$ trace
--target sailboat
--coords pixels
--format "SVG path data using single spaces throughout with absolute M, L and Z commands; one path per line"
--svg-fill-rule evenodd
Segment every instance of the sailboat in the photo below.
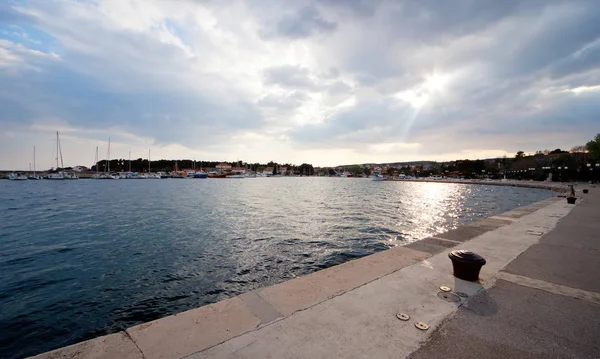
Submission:
M 111 144 L 110 137 L 109 137 L 107 153 L 107 169 L 106 174 L 101 178 L 106 179 L 120 179 L 120 176 L 116 173 L 111 173 L 110 170 L 110 146 Z
M 33 180 L 39 180 L 43 179 L 40 177 L 42 176 L 36 175 L 36 156 L 35 145 L 33 148 L 33 174 L 27 177 L 28 179 Z
M 101 176 L 98 172 L 99 162 L 98 150 L 98 146 L 96 146 L 95 156 L 94 163 L 95 168 L 95 172 L 92 176 L 91 179 L 102 179 L 102 174 Z
M 151 172 L 151 157 L 150 155 L 151 153 L 149 148 L 148 165 L 148 173 L 147 178 L 152 179 L 160 179 L 162 178 L 160 174 Z
M 62 150 L 60 145 L 60 141 L 58 135 L 58 130 L 57 132 L 57 138 L 58 146 L 60 154 L 61 160 L 61 168 L 63 168 L 63 170 L 62 174 L 64 179 L 67 180 L 75 180 L 79 179 L 79 177 L 73 173 L 66 172 L 64 171 L 64 167 L 62 155 Z
M 47 179 L 56 180 L 75 180 L 79 178 L 73 173 L 69 173 L 64 171 L 64 166 L 61 147 L 60 143 L 59 134 L 57 130 L 56 134 L 57 138 L 57 156 L 56 158 L 57 164 L 56 168 L 57 172 L 52 174 L 49 174 Z M 58 165 L 58 159 L 60 155 L 60 167 Z M 58 172 L 59 168 L 62 168 L 62 172 Z
M 62 164 L 62 154 L 60 148 L 59 134 L 57 130 L 56 135 L 56 140 L 57 138 L 56 147 L 56 171 L 57 172 L 48 174 L 47 179 L 50 180 L 62 180 L 66 179 L 64 177 L 63 172 L 59 172 L 59 164 L 58 160 L 60 155 L 61 162 Z

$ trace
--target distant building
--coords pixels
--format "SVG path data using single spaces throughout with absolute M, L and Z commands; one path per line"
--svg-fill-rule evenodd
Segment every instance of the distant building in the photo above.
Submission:
M 77 166 L 72 167 L 72 170 L 75 172 L 85 172 L 89 170 L 88 168 L 84 166 L 79 165 Z
M 458 171 L 450 171 L 452 172 L 447 172 L 445 175 L 450 178 L 458 178 L 463 177 L 463 174 Z
M 230 171 L 232 167 L 230 164 L 225 163 L 221 163 L 216 166 L 217 171 L 218 170 L 223 171 Z
M 263 170 L 263 175 L 265 175 L 269 176 L 273 175 L 273 173 L 274 167 L 267 167 L 267 168 Z

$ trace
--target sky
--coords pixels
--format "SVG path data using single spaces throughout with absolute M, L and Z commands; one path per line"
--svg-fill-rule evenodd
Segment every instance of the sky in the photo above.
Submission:
M 511 0 L 397 1 L 369 0 L 234 0 L 230 1 L 194 0 L 162 1 L 144 0 L 3 0 L 0 4 L 0 169 L 28 169 L 36 146 L 36 167 L 46 169 L 56 164 L 56 131 L 60 132 L 64 166 L 93 165 L 97 146 L 100 159 L 106 158 L 109 137 L 111 141 L 111 158 L 147 158 L 149 149 L 153 160 L 184 158 L 200 160 L 296 163 L 330 166 L 356 163 L 490 158 L 524 152 L 584 145 L 600 130 L 600 1 Z

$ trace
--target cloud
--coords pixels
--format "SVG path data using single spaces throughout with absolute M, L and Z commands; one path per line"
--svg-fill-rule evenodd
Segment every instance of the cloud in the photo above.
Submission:
M 434 1 L 303 0 L 283 3 L 275 0 L 237 0 L 226 4 L 212 1 L 181 1 L 176 4 L 149 0 L 126 0 L 115 2 L 92 2 L 64 0 L 35 0 L 0 4 L 0 137 L 13 139 L 2 142 L 0 150 L 18 153 L 19 144 L 51 140 L 53 126 L 70 133 L 81 157 L 71 159 L 88 162 L 90 141 L 104 141 L 112 132 L 122 146 L 155 147 L 155 155 L 185 157 L 190 153 L 208 159 L 236 158 L 245 153 L 255 160 L 270 161 L 276 153 L 284 161 L 311 162 L 322 165 L 361 160 L 372 162 L 408 159 L 443 159 L 449 155 L 525 151 L 549 147 L 570 147 L 587 141 L 592 127 L 597 129 L 600 77 L 600 24 L 594 16 L 600 12 L 600 3 L 592 0 L 559 1 L 523 0 L 459 0 L 447 4 Z M 0 167 L 14 167 L 29 161 L 20 155 L 1 158 Z
M 313 35 L 331 32 L 335 30 L 337 26 L 335 23 L 325 20 L 318 11 L 317 9 L 311 6 L 307 6 L 298 10 L 293 13 L 282 16 L 275 24 L 268 27 L 262 31 L 262 35 L 267 38 L 272 37 L 280 37 L 296 39 L 309 37 Z
M 265 83 L 267 84 L 278 85 L 285 88 L 317 90 L 319 87 L 311 77 L 310 70 L 304 67 L 288 65 L 282 65 L 284 66 L 279 66 L 268 68 L 264 71 L 265 75 Z
M 279 109 L 288 110 L 293 109 L 299 106 L 305 101 L 309 99 L 309 97 L 306 93 L 294 91 L 292 93 L 279 96 L 275 95 L 267 95 L 263 97 L 257 101 L 257 105 L 263 107 L 267 107 Z

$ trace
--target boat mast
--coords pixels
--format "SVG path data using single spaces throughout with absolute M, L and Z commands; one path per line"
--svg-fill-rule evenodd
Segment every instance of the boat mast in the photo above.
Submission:
M 33 174 L 35 177 L 36 173 L 36 154 L 35 147 L 34 145 L 33 155 L 34 153 L 33 164 Z
M 62 155 L 62 151 L 59 138 L 58 135 L 58 130 L 57 132 L 57 138 L 58 150 L 60 154 L 60 159 L 61 167 L 63 170 L 64 172 L 64 164 Z
M 149 158 L 148 156 L 149 160 L 148 173 L 152 172 L 151 171 L 151 165 L 150 152 L 150 148 L 149 150 Z
M 129 150 L 129 172 L 131 172 L 131 154 Z
M 59 137 L 58 130 L 56 133 L 57 142 L 56 143 L 56 170 L 58 173 L 58 165 L 59 147 Z
M 108 159 L 107 162 L 108 160 L 107 168 L 108 166 L 108 171 L 110 174 L 110 136 L 109 138 L 108 146 L 108 150 L 107 155 Z
M 98 172 L 98 146 L 96 148 L 95 161 L 96 175 Z

